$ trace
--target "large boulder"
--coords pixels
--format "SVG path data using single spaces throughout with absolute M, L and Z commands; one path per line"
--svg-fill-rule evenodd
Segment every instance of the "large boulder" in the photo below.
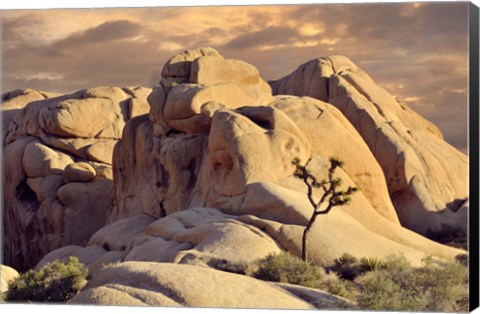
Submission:
M 467 207 L 463 206 L 468 198 L 468 157 L 444 141 L 441 133 L 436 126 L 411 110 L 407 105 L 399 101 L 378 85 L 363 71 L 347 58 L 339 55 L 312 60 L 302 65 L 290 75 L 271 83 L 273 94 L 282 95 L 310 96 L 329 103 L 337 107 L 358 131 L 382 168 L 387 182 L 389 194 L 402 225 L 410 229 L 423 234 L 441 229 L 443 224 L 467 230 Z
M 68 304 L 129 305 L 127 306 L 207 307 L 236 308 L 287 309 L 312 309 L 316 308 L 331 309 L 346 308 L 350 306 L 345 300 L 317 290 L 293 286 L 278 285 L 274 283 L 266 282 L 249 277 L 191 265 L 179 265 L 168 263 L 136 262 L 126 262 L 110 266 L 94 275 L 82 292 L 70 300 Z
M 281 96 L 276 96 L 276 101 L 274 107 L 279 109 L 288 115 L 306 136 L 311 147 L 313 153 L 325 158 L 336 157 L 344 162 L 343 168 L 357 186 L 368 199 L 371 205 L 384 217 L 393 222 L 398 222 L 398 218 L 389 196 L 386 180 L 381 167 L 358 132 L 339 110 L 330 104 L 309 97 Z
M 273 107 L 243 107 L 236 110 L 219 110 L 213 116 L 211 129 L 208 139 L 208 152 L 191 199 L 191 206 L 209 206 L 233 210 L 236 205 L 230 202 L 222 205 L 225 200 L 235 200 L 246 193 L 249 184 L 263 181 L 274 182 L 287 177 L 295 171 L 295 167 L 292 163 L 293 158 L 307 159 L 310 154 L 310 146 L 304 135 L 288 116 Z
M 15 92 L 4 95 L 6 102 L 2 105 L 3 110 L 15 110 L 15 116 L 5 128 L 4 147 L 4 204 L 4 256 L 6 264 L 11 265 L 22 271 L 34 266 L 42 256 L 54 249 L 67 245 L 86 245 L 93 233 L 105 225 L 107 214 L 111 209 L 113 180 L 111 166 L 114 145 L 120 139 L 125 122 L 132 118 L 132 114 L 146 114 L 149 109 L 146 99 L 150 89 L 138 88 L 99 87 L 81 91 L 68 95 L 57 96 L 42 92 L 30 90 Z
M 270 254 L 281 253 L 281 248 L 269 236 L 256 227 L 240 222 L 236 216 L 225 215 L 221 211 L 211 208 L 197 208 L 175 213 L 152 223 L 145 228 L 144 235 L 136 238 L 131 244 L 124 260 L 171 262 L 185 264 L 207 265 L 215 268 L 217 261 L 225 260 L 233 264 L 246 264 L 251 263 Z
M 16 114 L 28 104 L 35 101 L 40 101 L 49 98 L 57 97 L 62 94 L 41 91 L 30 89 L 18 89 L 16 90 L 4 93 L 1 96 L 2 124 L 2 141 L 3 141 L 10 124 L 14 119 Z

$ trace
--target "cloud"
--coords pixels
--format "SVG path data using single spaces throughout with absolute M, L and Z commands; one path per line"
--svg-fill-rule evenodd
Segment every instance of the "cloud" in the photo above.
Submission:
M 118 20 L 116 21 L 109 21 L 94 27 L 88 28 L 87 30 L 75 33 L 65 38 L 54 43 L 52 47 L 54 49 L 61 49 L 66 47 L 70 48 L 74 46 L 93 44 L 104 44 L 111 41 L 118 40 L 123 40 L 138 35 L 142 27 L 138 24 L 127 20 Z
M 2 25 L 2 39 L 3 49 L 15 48 L 20 43 L 24 42 L 30 47 L 35 46 L 42 38 L 37 36 L 39 30 L 41 31 L 45 23 L 44 18 L 39 14 L 31 13 L 22 14 L 17 17 L 13 18 L 4 17 L 4 15 L 9 16 L 3 12 L 2 17 L 0 21 Z M 24 40 L 28 37 L 28 41 Z

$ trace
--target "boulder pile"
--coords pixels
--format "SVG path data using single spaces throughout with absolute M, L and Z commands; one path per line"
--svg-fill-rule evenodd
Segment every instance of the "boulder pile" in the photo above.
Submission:
M 149 108 L 146 98 L 151 90 L 144 88 L 133 88 L 99 87 L 61 96 L 28 90 L 7 95 L 2 106 L 8 111 L 3 120 L 6 131 L 4 141 L 4 253 L 5 263 L 13 265 L 20 270 L 32 268 L 46 253 L 69 244 L 85 245 L 94 232 L 104 226 L 108 212 L 112 205 L 113 176 L 112 171 L 112 154 L 114 146 L 121 137 L 123 128 L 126 122 L 133 117 L 147 112 Z

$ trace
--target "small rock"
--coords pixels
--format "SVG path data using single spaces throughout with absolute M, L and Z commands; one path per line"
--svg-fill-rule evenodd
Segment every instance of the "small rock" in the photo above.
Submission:
M 64 171 L 64 177 L 70 182 L 88 182 L 92 180 L 96 176 L 96 172 L 94 168 L 89 164 L 85 162 L 77 162 L 68 165 Z

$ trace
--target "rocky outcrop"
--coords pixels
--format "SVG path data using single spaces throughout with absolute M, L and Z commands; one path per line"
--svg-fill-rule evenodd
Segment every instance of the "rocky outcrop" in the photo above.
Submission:
M 303 96 L 272 95 L 272 90 L 253 66 L 242 61 L 225 59 L 212 48 L 200 48 L 186 51 L 171 58 L 164 66 L 160 83 L 152 89 L 95 88 L 64 96 L 32 102 L 18 112 L 5 137 L 5 248 L 8 263 L 27 267 L 40 259 L 37 269 L 49 262 L 74 256 L 88 266 L 92 278 L 85 289 L 70 302 L 86 304 L 234 307 L 279 308 L 339 308 L 343 301 L 318 290 L 263 282 L 244 276 L 222 272 L 217 269 L 253 264 L 268 255 L 285 251 L 300 256 L 302 233 L 312 213 L 305 184 L 294 175 L 297 157 L 317 179 L 328 178 L 329 158 L 336 156 L 346 163 L 335 172 L 343 187 L 354 186 L 359 188 L 348 205 L 336 208 L 315 221 L 307 245 L 311 261 L 326 266 L 347 252 L 355 256 L 384 258 L 389 255 L 401 253 L 415 266 L 426 256 L 449 260 L 464 251 L 435 243 L 404 226 L 421 232 L 445 222 L 438 205 L 454 196 L 451 206 L 461 208 L 452 216 L 460 226 L 467 206 L 457 197 L 466 185 L 464 174 L 448 177 L 454 166 L 461 172 L 467 160 L 445 143 L 434 126 L 398 103 L 345 57 L 313 60 L 289 76 L 272 84 L 274 93 Z M 418 228 L 416 219 L 426 219 L 424 212 L 441 218 L 421 222 L 427 227 Z M 431 202 L 436 195 L 435 184 L 451 191 Z M 313 200 L 321 199 L 322 189 L 316 189 L 312 195 Z
M 468 197 L 468 180 L 467 176 L 468 158 L 443 140 L 441 133 L 436 126 L 414 112 L 403 103 L 397 100 L 372 80 L 369 76 L 346 57 L 334 56 L 312 60 L 302 65 L 291 74 L 279 80 L 270 82 L 275 95 L 285 95 L 310 96 L 329 103 L 337 107 L 356 129 L 368 146 L 382 168 L 387 180 L 388 191 L 402 225 L 412 230 L 424 234 L 431 230 L 438 230 L 445 224 L 467 230 L 467 207 L 463 206 Z
M 269 104 L 273 99 L 269 85 L 260 77 L 257 69 L 251 65 L 239 60 L 226 60 L 212 48 L 191 49 L 168 60 L 162 71 L 162 80 L 150 96 L 151 112 L 152 120 L 161 126 L 187 133 L 200 133 L 208 131 L 213 113 L 218 109 L 227 108 L 235 108 L 248 105 L 256 106 Z
M 4 144 L 4 198 L 5 262 L 21 270 L 34 266 L 43 255 L 59 247 L 71 244 L 85 245 L 94 232 L 105 225 L 107 212 L 112 208 L 112 175 L 111 166 L 113 147 L 120 138 L 125 122 L 132 118 L 132 114 L 145 114 L 149 108 L 145 98 L 149 91 L 143 88 L 132 88 L 100 87 L 81 91 L 68 95 L 47 98 L 48 94 L 29 90 L 22 92 L 9 93 L 3 107 L 7 109 L 15 107 L 15 116 L 8 126 Z
M 164 78 L 148 98 L 151 108 L 149 117 L 139 117 L 126 125 L 123 138 L 114 154 L 114 169 L 117 203 L 109 222 L 144 212 L 158 217 L 194 206 L 214 206 L 216 201 L 223 196 L 242 195 L 247 184 L 268 175 L 275 180 L 294 171 L 291 161 L 295 156 L 306 159 L 309 152 L 309 144 L 297 127 L 281 112 L 266 105 L 274 100 L 268 84 L 261 79 L 253 66 L 237 60 L 225 60 L 212 48 L 187 51 L 170 59 L 165 66 L 163 72 Z M 272 158 L 264 161 L 262 171 L 258 168 L 265 155 L 254 154 L 260 140 L 270 148 L 266 151 Z M 266 129 L 256 123 L 272 123 L 270 134 L 264 134 Z M 240 156 L 246 160 L 234 167 L 232 161 Z M 215 186 L 208 187 L 203 184 L 215 179 Z M 233 109 L 242 106 L 256 106 L 241 109 L 242 114 Z M 208 113 L 199 111 L 199 106 L 210 108 Z M 185 90 L 194 85 L 195 92 L 190 93 Z M 227 176 L 227 171 L 235 171 L 234 176 Z M 213 103 L 220 104 L 219 108 L 209 106 Z M 232 182 L 223 182 L 222 176 Z M 217 89 L 226 95 L 215 93 Z M 206 150 L 213 151 L 207 157 Z M 275 156 L 284 156 L 277 161 Z M 199 174 L 201 166 L 205 171 Z M 206 197 L 211 203 L 204 203 Z M 188 127 L 180 127 L 180 122 Z M 264 167 L 270 164 L 270 170 Z
M 350 304 L 344 299 L 327 294 L 318 290 L 296 287 L 278 285 L 248 277 L 191 265 L 179 265 L 168 263 L 128 262 L 110 266 L 92 278 L 82 292 L 68 302 L 70 304 L 88 304 L 142 306 L 161 306 L 176 307 L 180 306 L 195 307 L 250 308 L 275 309 L 308 309 L 321 308 L 326 309 L 351 308 Z
M 87 247 L 106 247 L 121 254 L 120 260 L 132 260 L 185 263 L 214 267 L 215 261 L 221 258 L 233 263 L 254 260 L 284 249 L 300 256 L 301 234 L 310 216 L 312 210 L 306 195 L 306 186 L 293 175 L 295 169 L 291 161 L 296 157 L 304 161 L 317 178 L 327 178 L 328 158 L 336 156 L 345 161 L 345 168 L 338 173 L 345 185 L 359 186 L 360 191 L 354 195 L 351 205 L 339 208 L 316 223 L 309 246 L 314 260 L 319 264 L 328 264 L 346 252 L 361 256 L 383 257 L 402 252 L 415 264 L 419 264 L 425 255 L 432 255 L 442 258 L 451 258 L 463 251 L 440 245 L 400 226 L 395 209 L 390 200 L 384 173 L 367 145 L 354 127 L 336 107 L 309 97 L 277 96 L 267 105 L 252 106 L 247 100 L 245 106 L 234 108 L 223 105 L 209 113 L 208 127 L 193 133 L 186 129 L 181 131 L 168 124 L 163 99 L 155 96 L 158 91 L 154 89 L 148 100 L 152 108 L 150 114 L 134 118 L 126 124 L 121 140 L 115 148 L 113 162 L 115 189 L 115 204 L 108 217 L 109 225 L 101 229 L 90 241 Z M 221 58 L 211 49 L 191 50 L 174 57 L 165 65 L 166 71 L 177 72 L 177 84 L 190 84 L 192 64 L 203 64 L 202 58 Z M 221 73 L 231 71 L 228 62 L 212 70 L 207 68 L 209 72 Z M 254 251 L 236 238 L 260 245 Z M 233 70 L 228 77 L 233 82 L 241 81 Z M 232 255 L 224 246 L 225 242 L 237 248 Z M 213 95 L 204 102 L 222 102 Z M 209 77 L 200 69 L 195 77 Z M 174 65 L 176 60 L 184 61 L 178 70 Z M 153 219 L 149 226 L 138 222 Z M 122 230 L 128 230 L 136 230 L 132 235 Z M 167 94 L 172 100 L 175 94 Z M 341 238 L 337 230 L 342 230 Z

